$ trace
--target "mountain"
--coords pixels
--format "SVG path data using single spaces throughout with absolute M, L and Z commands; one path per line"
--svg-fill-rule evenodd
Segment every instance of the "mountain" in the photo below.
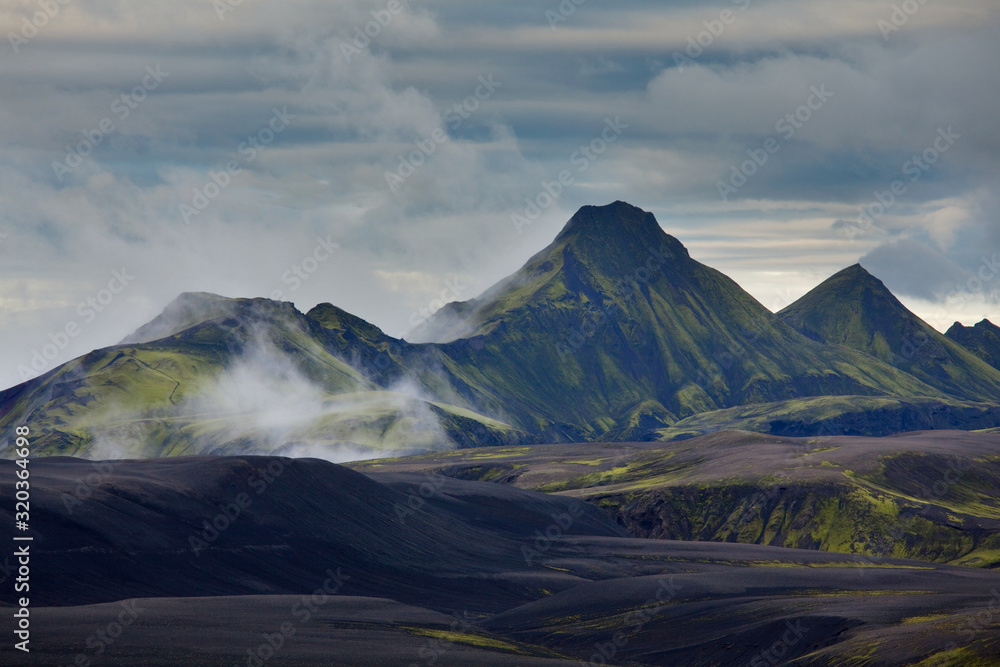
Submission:
M 534 423 L 517 422 L 523 429 L 544 431 L 553 440 L 637 437 L 694 414 L 730 406 L 820 395 L 943 396 L 938 390 L 865 354 L 815 343 L 788 326 L 727 277 L 691 258 L 685 246 L 663 231 L 652 214 L 620 201 L 605 207 L 582 207 L 548 248 L 535 255 L 519 271 L 472 301 L 448 305 L 432 317 L 427 330 L 441 346 L 453 374 L 508 400 L 514 414 L 530 414 Z
M 101 458 L 136 458 L 199 454 L 278 453 L 345 460 L 378 452 L 402 453 L 458 446 L 514 444 L 531 438 L 510 426 L 433 397 L 419 385 L 420 372 L 407 382 L 392 380 L 400 374 L 390 363 L 382 373 L 369 373 L 386 339 L 374 326 L 359 327 L 364 337 L 344 333 L 357 343 L 347 348 L 330 323 L 300 313 L 292 304 L 260 299 L 231 299 L 205 294 L 182 294 L 164 313 L 116 346 L 94 351 L 0 394 L 0 428 L 29 422 L 33 431 L 33 451 L 37 454 L 63 454 Z
M 550 245 L 531 258 L 520 270 L 471 301 L 449 304 L 433 316 L 426 327 L 427 342 L 395 340 L 370 323 L 329 303 L 302 313 L 291 304 L 262 299 L 231 299 L 204 293 L 182 294 L 162 314 L 115 346 L 95 351 L 0 394 L 0 428 L 32 423 L 34 452 L 110 458 L 213 454 L 279 454 L 343 460 L 453 448 L 596 440 L 649 440 L 685 437 L 737 426 L 800 435 L 823 431 L 883 436 L 915 423 L 922 427 L 985 428 L 1000 425 L 995 403 L 1000 394 L 1000 372 L 914 318 L 880 283 L 856 267 L 826 283 L 777 317 L 725 275 L 694 260 L 680 241 L 664 232 L 653 215 L 623 202 L 580 208 Z
M 785 322 L 813 340 L 832 345 L 843 345 L 866 353 L 898 368 L 951 396 L 983 401 L 996 401 L 1000 396 L 1000 372 L 948 337 L 944 336 L 907 309 L 886 287 L 883 283 L 858 264 L 835 274 L 794 303 L 777 313 Z
M 946 336 L 969 350 L 981 359 L 995 368 L 1000 369 L 1000 327 L 985 319 L 972 327 L 966 327 L 957 322 L 946 332 Z

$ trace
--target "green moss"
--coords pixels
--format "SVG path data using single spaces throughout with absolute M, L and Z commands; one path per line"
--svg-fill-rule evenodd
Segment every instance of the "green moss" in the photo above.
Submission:
M 403 626 L 402 629 L 414 635 L 428 637 L 450 643 L 503 651 L 520 655 L 532 655 L 519 645 L 487 635 L 466 633 L 428 628 L 412 627 Z

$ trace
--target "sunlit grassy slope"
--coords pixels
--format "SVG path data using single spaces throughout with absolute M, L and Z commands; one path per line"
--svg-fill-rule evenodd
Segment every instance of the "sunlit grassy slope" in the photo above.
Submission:
M 501 422 L 423 395 L 404 386 L 389 392 L 342 359 L 322 325 L 285 304 L 262 300 L 232 300 L 206 295 L 187 295 L 121 345 L 90 353 L 42 377 L 0 395 L 2 430 L 19 423 L 31 424 L 33 453 L 102 457 L 150 457 L 195 454 L 281 453 L 342 459 L 369 456 L 381 452 L 425 451 L 455 446 L 501 444 L 522 439 L 526 435 Z M 147 335 L 164 336 L 145 343 Z

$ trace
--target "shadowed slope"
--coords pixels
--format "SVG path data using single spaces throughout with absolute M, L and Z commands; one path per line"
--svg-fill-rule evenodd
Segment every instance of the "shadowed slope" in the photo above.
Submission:
M 433 488 L 437 498 L 429 503 L 418 492 L 423 479 L 394 490 L 352 470 L 320 460 L 253 457 L 183 457 L 145 461 L 112 461 L 91 464 L 78 459 L 55 457 L 32 461 L 32 517 L 38 529 L 33 544 L 32 566 L 45 574 L 45 584 L 31 597 L 36 605 L 86 604 L 133 597 L 295 593 L 313 589 L 328 568 L 340 568 L 351 577 L 343 593 L 390 598 L 432 606 L 454 607 L 475 594 L 481 598 L 478 609 L 493 609 L 533 598 L 536 587 L 562 587 L 570 579 L 559 573 L 534 573 L 519 549 L 574 503 L 577 517 L 565 534 L 615 536 L 626 535 L 595 508 L 567 499 L 489 484 L 469 489 L 460 482 Z M 15 464 L 0 460 L 0 495 L 13 508 Z M 10 526 L 13 516 L 5 508 L 0 514 Z M 1 599 L 11 601 L 13 593 L 7 589 Z M 96 484 L 80 484 L 89 474 Z
M 957 322 L 946 332 L 946 336 L 968 349 L 981 359 L 995 368 L 1000 369 L 1000 327 L 985 319 L 972 327 L 966 327 Z

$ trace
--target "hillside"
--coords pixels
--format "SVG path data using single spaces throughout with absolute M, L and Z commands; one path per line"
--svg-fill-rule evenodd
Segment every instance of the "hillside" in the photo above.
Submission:
M 269 664 L 336 665 L 564 666 L 592 664 L 665 665 L 844 665 L 877 647 L 876 665 L 915 664 L 933 655 L 937 664 L 996 664 L 1000 621 L 990 612 L 996 572 L 876 556 L 866 557 L 747 544 L 635 539 L 603 512 L 566 494 L 549 495 L 497 484 L 397 472 L 367 476 L 324 461 L 270 457 L 185 457 L 166 460 L 95 463 L 62 457 L 32 462 L 32 574 L 45 584 L 32 591 L 31 654 L 0 647 L 3 665 L 77 664 L 140 665 L 247 665 L 247 653 L 275 657 Z M 13 519 L 15 463 L 0 460 L 0 520 L 9 527 Z M 13 588 L 3 587 L 0 604 L 12 615 Z M 81 499 L 79 479 L 100 476 Z M 433 484 L 434 493 L 420 493 L 421 484 Z M 835 452 L 810 454 L 828 460 Z
M 523 268 L 473 301 L 448 305 L 431 319 L 429 329 L 449 359 L 448 370 L 491 394 L 505 398 L 515 414 L 529 414 L 535 423 L 518 422 L 523 427 L 565 440 L 633 437 L 700 412 L 732 406 L 819 395 L 944 396 L 941 392 L 903 372 L 861 353 L 819 344 L 793 330 L 723 274 L 692 259 L 682 243 L 663 232 L 653 215 L 622 202 L 603 207 L 583 207 L 549 246 L 529 260 Z
M 890 556 L 977 567 L 1000 568 L 1000 503 L 994 491 L 1000 484 L 1000 434 L 930 431 L 883 438 L 829 437 L 792 438 L 739 431 L 726 431 L 673 443 L 585 443 L 499 450 L 465 450 L 349 464 L 378 480 L 399 473 L 440 475 L 463 480 L 481 480 L 585 500 L 598 506 L 635 537 L 757 544 L 844 553 L 860 564 L 875 556 Z
M 966 327 L 957 322 L 946 332 L 946 336 L 967 349 L 994 368 L 1000 369 L 1000 327 L 985 319 L 972 327 Z
M 1000 395 L 1000 372 L 948 337 L 944 336 L 911 312 L 876 278 L 858 264 L 836 274 L 778 313 L 785 322 L 813 340 L 832 345 L 843 345 L 866 353 L 898 368 L 951 396 L 983 401 L 995 401 Z
M 320 457 L 335 461 L 457 448 L 557 442 L 672 439 L 739 427 L 798 436 L 821 431 L 877 436 L 918 428 L 986 428 L 999 426 L 1000 372 L 913 316 L 880 283 L 857 266 L 840 273 L 776 317 L 725 275 L 693 259 L 681 242 L 664 232 L 653 215 L 623 202 L 582 208 L 551 243 L 519 270 L 472 301 L 449 304 L 431 318 L 426 331 L 434 340 L 415 343 L 390 337 L 374 325 L 327 302 L 301 313 L 293 304 L 261 299 L 232 299 L 204 293 L 181 294 L 162 314 L 115 346 L 94 351 L 0 394 L 0 428 L 29 422 L 37 434 L 34 452 L 107 458 L 218 454 L 273 454 Z

